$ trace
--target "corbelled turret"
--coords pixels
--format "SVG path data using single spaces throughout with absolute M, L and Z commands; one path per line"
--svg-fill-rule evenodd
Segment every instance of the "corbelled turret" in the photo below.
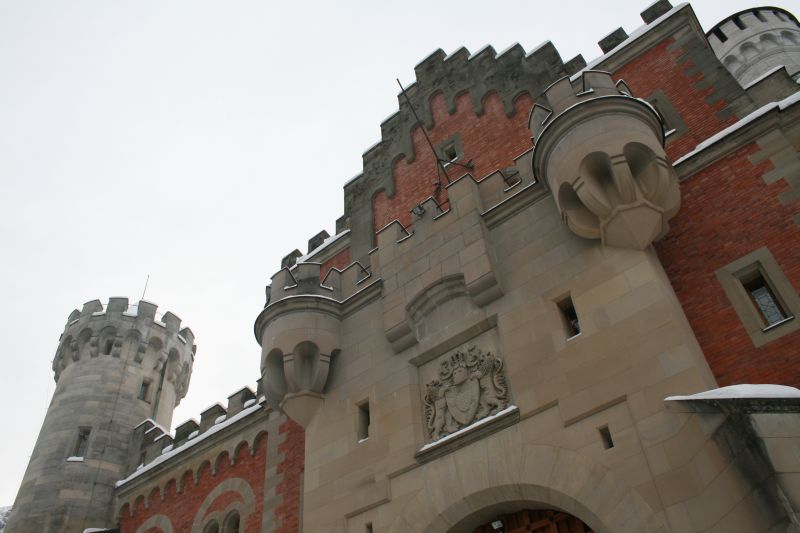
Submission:
M 666 159 L 662 121 L 658 114 L 647 102 L 633 97 L 630 90 L 623 81 L 615 83 L 607 72 L 585 71 L 573 80 L 565 77 L 555 82 L 543 93 L 544 103 L 537 103 L 532 110 L 529 122 L 534 142 L 533 168 L 535 175 L 549 184 L 563 219 L 573 232 L 584 238 L 599 239 L 607 245 L 641 250 L 668 231 L 668 221 L 679 209 L 680 196 L 676 174 Z

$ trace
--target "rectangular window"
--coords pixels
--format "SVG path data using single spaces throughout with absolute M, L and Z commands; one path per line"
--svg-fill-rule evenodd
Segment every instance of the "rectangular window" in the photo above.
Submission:
M 787 319 L 787 315 L 772 290 L 767 283 L 760 271 L 756 271 L 746 278 L 742 280 L 742 284 L 748 293 L 755 307 L 758 312 L 764 328 L 776 325 Z
M 800 323 L 794 319 L 800 312 L 800 297 L 766 246 L 753 251 L 746 255 L 717 270 L 716 275 L 723 289 L 754 345 L 758 347 L 791 333 L 800 330 Z
M 78 436 L 73 450 L 72 457 L 84 457 L 86 453 L 88 445 L 89 438 L 91 431 L 91 427 L 80 427 L 78 431 Z
M 373 528 L 372 523 L 367 523 L 365 527 L 365 532 L 368 533 L 373 533 Z
M 151 382 L 148 380 L 143 380 L 140 387 L 138 395 L 138 399 L 149 402 L 149 393 Z
M 358 415 L 357 424 L 357 429 L 358 441 L 361 442 L 367 440 L 369 436 L 370 418 L 369 401 L 367 400 L 357 406 Z
M 103 354 L 106 355 L 110 355 L 112 351 L 114 343 L 114 339 L 108 339 L 105 344 Z
M 567 296 L 557 304 L 561 313 L 568 339 L 575 337 L 581 333 L 580 323 L 573 303 L 571 297 Z
M 599 431 L 604 448 L 607 449 L 613 448 L 614 446 L 613 440 L 608 426 L 604 426 L 600 428 L 599 427 Z

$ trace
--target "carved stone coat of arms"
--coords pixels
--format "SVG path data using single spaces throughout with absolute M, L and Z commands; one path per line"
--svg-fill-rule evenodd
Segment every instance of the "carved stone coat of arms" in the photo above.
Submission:
M 439 363 L 438 376 L 425 385 L 424 402 L 427 433 L 429 438 L 434 441 L 470 425 L 481 419 L 505 409 L 509 405 L 508 389 L 503 369 L 503 360 L 473 345 L 465 350 L 459 349 Z

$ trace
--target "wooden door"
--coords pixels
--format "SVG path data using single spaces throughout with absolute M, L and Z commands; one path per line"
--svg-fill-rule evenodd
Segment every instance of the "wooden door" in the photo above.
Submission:
M 523 510 L 516 513 L 499 516 L 496 520 L 502 521 L 504 528 L 504 533 L 594 533 L 591 529 L 579 519 L 569 514 L 553 510 Z M 498 533 L 499 530 L 493 528 L 491 522 L 476 529 L 474 533 Z

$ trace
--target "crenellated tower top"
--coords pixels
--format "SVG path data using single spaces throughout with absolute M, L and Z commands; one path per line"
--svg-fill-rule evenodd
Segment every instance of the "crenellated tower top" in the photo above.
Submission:
M 162 314 L 157 312 L 157 304 L 142 300 L 132 306 L 125 297 L 111 297 L 105 307 L 98 299 L 85 303 L 80 311 L 76 309 L 70 313 L 67 324 L 61 336 L 52 366 L 56 383 L 70 365 L 78 361 L 104 357 L 120 358 L 129 364 L 139 365 L 145 370 L 160 373 L 165 364 L 164 379 L 174 386 L 176 406 L 184 396 L 188 389 L 196 349 L 193 332 L 187 327 L 181 328 L 181 318 L 169 311 Z

